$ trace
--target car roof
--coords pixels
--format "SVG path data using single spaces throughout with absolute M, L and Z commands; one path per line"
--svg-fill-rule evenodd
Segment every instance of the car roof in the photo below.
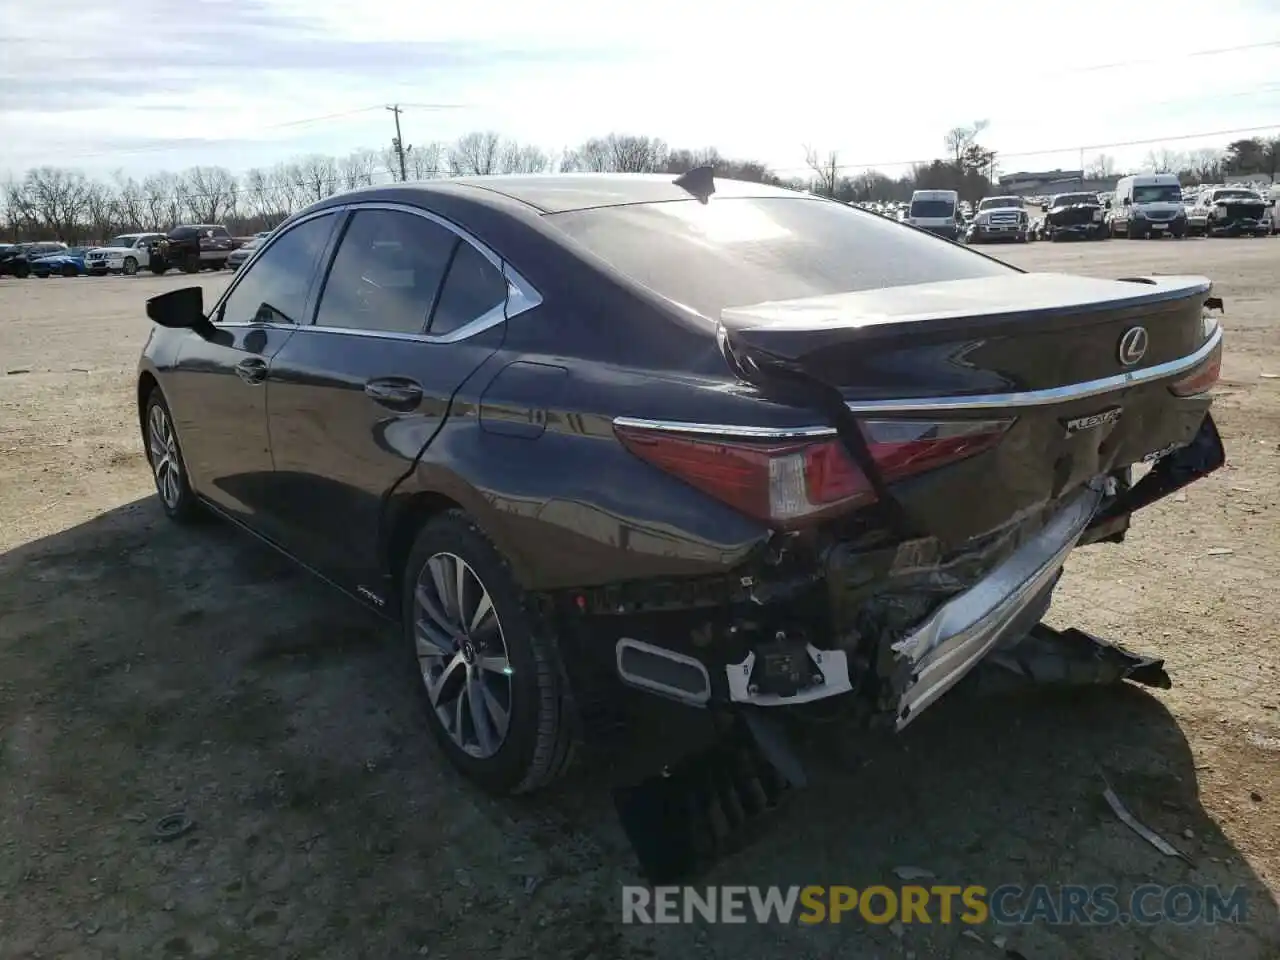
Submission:
M 559 213 L 588 208 L 692 199 L 692 195 L 675 183 L 677 174 L 637 174 L 576 173 L 564 174 L 475 176 L 439 179 L 365 188 L 335 197 L 337 201 L 363 199 L 393 199 L 397 194 L 403 199 L 405 194 L 469 196 L 471 200 L 483 203 L 484 194 L 515 201 L 539 213 Z M 798 198 L 805 196 L 791 190 L 752 182 L 715 178 L 715 197 Z

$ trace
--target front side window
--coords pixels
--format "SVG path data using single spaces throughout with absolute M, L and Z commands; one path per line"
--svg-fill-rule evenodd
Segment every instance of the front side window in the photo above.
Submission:
M 335 221 L 336 214 L 327 214 L 304 222 L 286 232 L 256 259 L 223 303 L 218 322 L 231 323 L 302 323 L 308 294 Z
M 404 334 L 424 332 L 458 237 L 432 220 L 406 212 L 387 210 L 359 210 L 354 213 L 342 239 L 322 293 L 315 322 L 317 326 Z

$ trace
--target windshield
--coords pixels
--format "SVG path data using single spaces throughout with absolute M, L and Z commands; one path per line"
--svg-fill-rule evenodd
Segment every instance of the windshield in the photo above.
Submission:
M 1000 208 L 1019 208 L 1023 205 L 1021 199 L 1016 197 L 995 197 L 982 200 L 979 207 L 979 211 Z
M 728 307 L 920 283 L 1007 275 L 1014 269 L 919 231 L 903 230 L 892 221 L 841 203 L 798 198 L 728 198 L 703 204 L 693 200 L 600 207 L 547 215 L 546 220 L 630 277 L 668 299 L 715 319 Z
M 1232 190 L 1221 190 L 1216 192 L 1215 196 L 1215 200 L 1234 199 L 1261 200 L 1260 195 L 1252 191 L 1243 189 L 1236 189 Z
M 1054 200 L 1052 205 L 1059 206 L 1077 204 L 1094 204 L 1098 203 L 1097 197 L 1093 194 L 1082 193 L 1076 194 L 1061 195 Z
M 955 206 L 950 200 L 926 199 L 911 201 L 909 214 L 911 217 L 926 218 L 953 218 L 955 213 Z
M 1161 202 L 1182 203 L 1182 188 L 1176 184 L 1142 185 L 1135 185 L 1133 189 L 1133 202 L 1138 204 Z

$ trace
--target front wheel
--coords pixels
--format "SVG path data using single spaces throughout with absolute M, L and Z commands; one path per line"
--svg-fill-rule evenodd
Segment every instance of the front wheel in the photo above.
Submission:
M 134 276 L 138 271 L 138 261 L 133 257 L 126 257 L 122 265 L 122 273 L 127 276 Z
M 194 274 L 200 271 L 202 264 L 198 254 L 193 254 L 184 260 L 182 267 L 183 271 L 189 274 Z
M 146 449 L 156 487 L 166 514 L 175 521 L 187 522 L 195 518 L 199 511 L 198 502 L 189 484 L 177 435 L 169 408 L 158 388 L 153 390 L 147 402 L 145 413 Z
M 528 605 L 501 553 L 467 515 L 455 509 L 433 519 L 420 531 L 405 569 L 402 587 L 403 627 L 433 734 L 452 764 L 486 790 L 504 795 L 530 792 L 556 779 L 568 768 L 572 755 L 572 733 L 556 645 Z

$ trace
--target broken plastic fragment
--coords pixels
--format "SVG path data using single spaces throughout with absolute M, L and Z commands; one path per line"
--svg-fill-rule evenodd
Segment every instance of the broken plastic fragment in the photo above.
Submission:
M 1189 864 L 1192 862 L 1190 857 L 1178 850 L 1149 828 L 1136 819 L 1123 804 L 1104 777 L 1104 798 L 1117 817 L 1126 825 L 1164 855 L 1180 858 Z

